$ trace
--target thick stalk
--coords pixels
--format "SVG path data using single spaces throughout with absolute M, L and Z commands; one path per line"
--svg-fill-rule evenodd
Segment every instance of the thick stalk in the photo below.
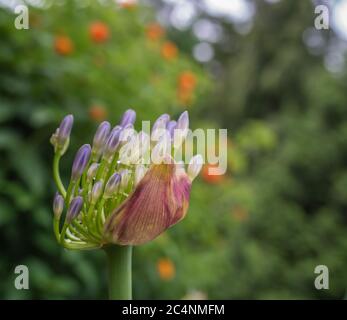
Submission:
M 132 246 L 126 246 L 110 245 L 104 248 L 107 256 L 108 272 L 109 299 L 114 300 L 132 300 Z

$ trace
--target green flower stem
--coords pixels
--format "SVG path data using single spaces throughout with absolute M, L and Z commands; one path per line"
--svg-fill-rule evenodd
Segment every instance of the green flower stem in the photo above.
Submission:
M 95 176 L 95 181 L 99 181 L 104 171 L 105 167 L 105 166 L 107 163 L 108 162 L 104 159 L 102 159 L 97 171 L 96 178 Z
M 107 182 L 111 176 L 115 171 L 115 170 L 117 163 L 118 158 L 117 154 L 115 154 L 108 169 L 105 181 Z
M 111 245 L 104 248 L 107 256 L 108 270 L 109 294 L 109 299 L 114 300 L 131 300 L 132 298 L 132 246 L 127 246 Z
M 65 202 L 67 207 L 69 207 L 72 194 L 74 187 L 76 183 L 76 182 L 72 180 L 69 185 L 66 193 Z
M 60 242 L 60 238 L 59 223 L 60 219 L 55 217 L 54 217 L 53 221 L 53 225 L 54 233 L 58 242 Z
M 58 189 L 61 195 L 65 198 L 66 194 L 66 191 L 64 186 L 61 180 L 59 172 L 59 163 L 61 156 L 59 152 L 57 152 L 54 157 L 53 164 L 53 176 Z
M 96 221 L 97 227 L 98 230 L 101 235 L 103 232 L 103 226 L 104 222 L 102 218 L 102 212 L 106 199 L 102 198 L 99 203 L 97 210 L 97 213 L 95 221 Z

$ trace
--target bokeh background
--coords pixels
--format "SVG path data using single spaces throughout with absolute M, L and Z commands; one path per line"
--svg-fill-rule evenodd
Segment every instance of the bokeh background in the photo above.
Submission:
M 17 30 L 14 26 L 15 15 L 10 11 L 18 1 L 2 0 L 0 10 L 0 299 L 107 299 L 105 257 L 102 251 L 77 252 L 64 250 L 56 243 L 52 230 L 52 200 L 55 190 L 51 174 L 53 151 L 48 139 L 65 114 L 73 113 L 75 117 L 71 146 L 62 163 L 63 179 L 67 181 L 74 152 L 83 143 L 90 142 L 98 123 L 106 119 L 115 125 L 127 107 L 136 109 L 139 120 L 153 120 L 162 113 L 168 112 L 175 116 L 188 109 L 193 128 L 228 128 L 228 170 L 224 176 L 210 176 L 206 165 L 193 187 L 189 212 L 185 220 L 155 240 L 134 250 L 134 298 L 142 299 L 344 299 L 347 287 L 347 86 L 345 57 L 347 40 L 347 1 L 273 0 L 236 0 L 76 1 L 25 1 L 29 6 L 30 30 Z M 322 3 L 330 7 L 330 27 L 327 31 L 314 29 L 315 6 Z M 30 273 L 30 290 L 16 291 L 14 268 L 20 264 L 28 265 Z M 316 290 L 314 285 L 316 265 L 327 265 L 330 277 L 329 290 Z

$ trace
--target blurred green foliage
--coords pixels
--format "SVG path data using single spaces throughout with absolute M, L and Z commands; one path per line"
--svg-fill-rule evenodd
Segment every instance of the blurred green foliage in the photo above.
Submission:
M 347 115 L 346 80 L 344 76 L 334 77 L 323 68 L 321 55 L 310 55 L 302 39 L 302 33 L 313 25 L 314 11 L 309 1 L 283 1 L 273 4 L 258 0 L 252 31 L 245 35 L 239 35 L 228 21 L 219 20 L 225 32 L 222 42 L 215 45 L 216 57 L 222 68 L 212 81 L 214 90 L 212 95 L 210 76 L 184 52 L 193 38 L 189 30 L 184 33 L 169 31 L 170 36 L 185 46 L 173 60 L 162 57 L 162 48 L 165 38 L 153 41 L 148 38 L 148 24 L 153 21 L 153 11 L 141 7 L 113 9 L 96 5 L 80 8 L 73 0 L 46 10 L 30 10 L 31 30 L 23 31 L 14 30 L 12 13 L 0 11 L 0 160 L 0 244 L 0 297 L 8 299 L 107 298 L 105 256 L 102 251 L 78 252 L 63 251 L 53 237 L 51 205 L 54 189 L 50 171 L 53 150 L 47 141 L 60 120 L 66 113 L 73 113 L 76 119 L 70 149 L 62 162 L 61 170 L 67 179 L 73 154 L 79 145 L 91 140 L 97 122 L 106 117 L 115 124 L 124 110 L 130 106 L 138 112 L 138 118 L 154 120 L 161 113 L 168 112 L 176 115 L 186 108 L 178 93 L 181 74 L 189 71 L 195 75 L 197 83 L 190 109 L 192 127 L 229 128 L 228 171 L 224 177 L 211 177 L 204 170 L 193 186 L 189 212 L 185 220 L 155 240 L 134 250 L 134 298 L 157 299 L 191 297 L 197 291 L 214 299 L 323 298 L 343 298 L 347 285 L 346 189 L 347 185 Z M 27 264 L 30 271 L 30 291 L 17 291 L 14 287 L 14 267 L 19 264 Z M 330 289 L 318 291 L 314 287 L 314 268 L 319 264 L 327 265 L 330 272 Z M 108 25 L 110 37 L 106 42 L 95 42 L 90 38 L 89 27 L 96 20 Z M 74 48 L 67 54 L 59 54 L 55 48 L 57 37 L 69 37 Z M 327 44 L 335 36 L 327 31 L 324 35 Z

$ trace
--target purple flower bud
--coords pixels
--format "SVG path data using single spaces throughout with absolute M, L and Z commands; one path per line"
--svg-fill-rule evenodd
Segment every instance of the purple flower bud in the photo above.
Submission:
M 122 117 L 120 124 L 120 126 L 124 127 L 125 126 L 128 124 L 134 124 L 136 119 L 136 112 L 134 110 L 130 109 L 126 110 L 128 111 L 125 111 Z
M 115 126 L 117 127 L 113 128 L 107 140 L 106 145 L 104 152 L 104 155 L 106 159 L 108 159 L 116 152 L 118 147 L 120 143 L 120 135 L 123 129 L 119 126 Z
M 71 179 L 73 180 L 77 180 L 83 173 L 89 161 L 91 153 L 91 148 L 89 144 L 84 144 L 78 151 L 76 155 L 73 163 L 72 170 Z
M 183 142 L 186 138 L 189 130 L 189 118 L 188 111 L 186 111 L 182 113 L 177 121 L 177 123 L 176 127 L 174 131 L 174 135 L 173 140 L 174 148 L 177 149 L 181 146 Z
M 121 179 L 121 175 L 118 173 L 114 173 L 109 179 L 105 187 L 104 195 L 106 198 L 110 198 L 111 197 L 118 191 L 118 187 L 120 183 Z
M 182 113 L 177 121 L 177 127 L 175 128 L 182 130 L 187 130 L 189 127 L 189 116 L 188 111 L 186 111 Z
M 62 196 L 58 193 L 56 193 L 53 204 L 53 210 L 54 214 L 57 219 L 60 219 L 64 206 L 64 200 Z
M 99 181 L 94 184 L 94 185 L 91 192 L 91 202 L 95 204 L 98 200 L 101 195 L 101 194 L 103 190 L 103 182 L 101 181 Z
M 73 125 L 73 121 L 74 119 L 72 114 L 65 116 L 60 125 L 57 134 L 57 147 L 63 149 L 66 143 L 70 136 L 71 130 Z
M 159 116 L 153 125 L 152 130 L 152 132 L 157 129 L 165 129 L 165 128 L 167 124 L 170 120 L 170 115 L 166 114 L 162 114 L 164 115 Z
M 125 190 L 128 186 L 130 181 L 131 174 L 130 170 L 126 169 L 123 170 L 122 169 L 120 173 L 121 177 L 121 181 L 120 186 L 121 190 Z
M 74 219 L 77 217 L 80 212 L 82 208 L 83 202 L 83 198 L 80 196 L 76 196 L 78 197 L 73 198 L 70 204 L 69 208 L 67 212 L 66 220 L 68 224 Z
M 173 138 L 175 127 L 176 129 L 177 123 L 177 122 L 173 120 L 169 122 L 168 121 L 166 128 L 166 129 L 170 135 L 171 138 Z
M 99 157 L 103 150 L 105 143 L 110 132 L 111 126 L 109 122 L 105 121 L 99 125 L 99 126 L 95 134 L 93 141 L 93 146 L 92 150 L 96 157 L 97 158 Z
M 92 181 L 95 177 L 98 169 L 99 168 L 99 164 L 97 163 L 92 163 L 89 168 L 87 172 L 87 178 L 88 182 Z

